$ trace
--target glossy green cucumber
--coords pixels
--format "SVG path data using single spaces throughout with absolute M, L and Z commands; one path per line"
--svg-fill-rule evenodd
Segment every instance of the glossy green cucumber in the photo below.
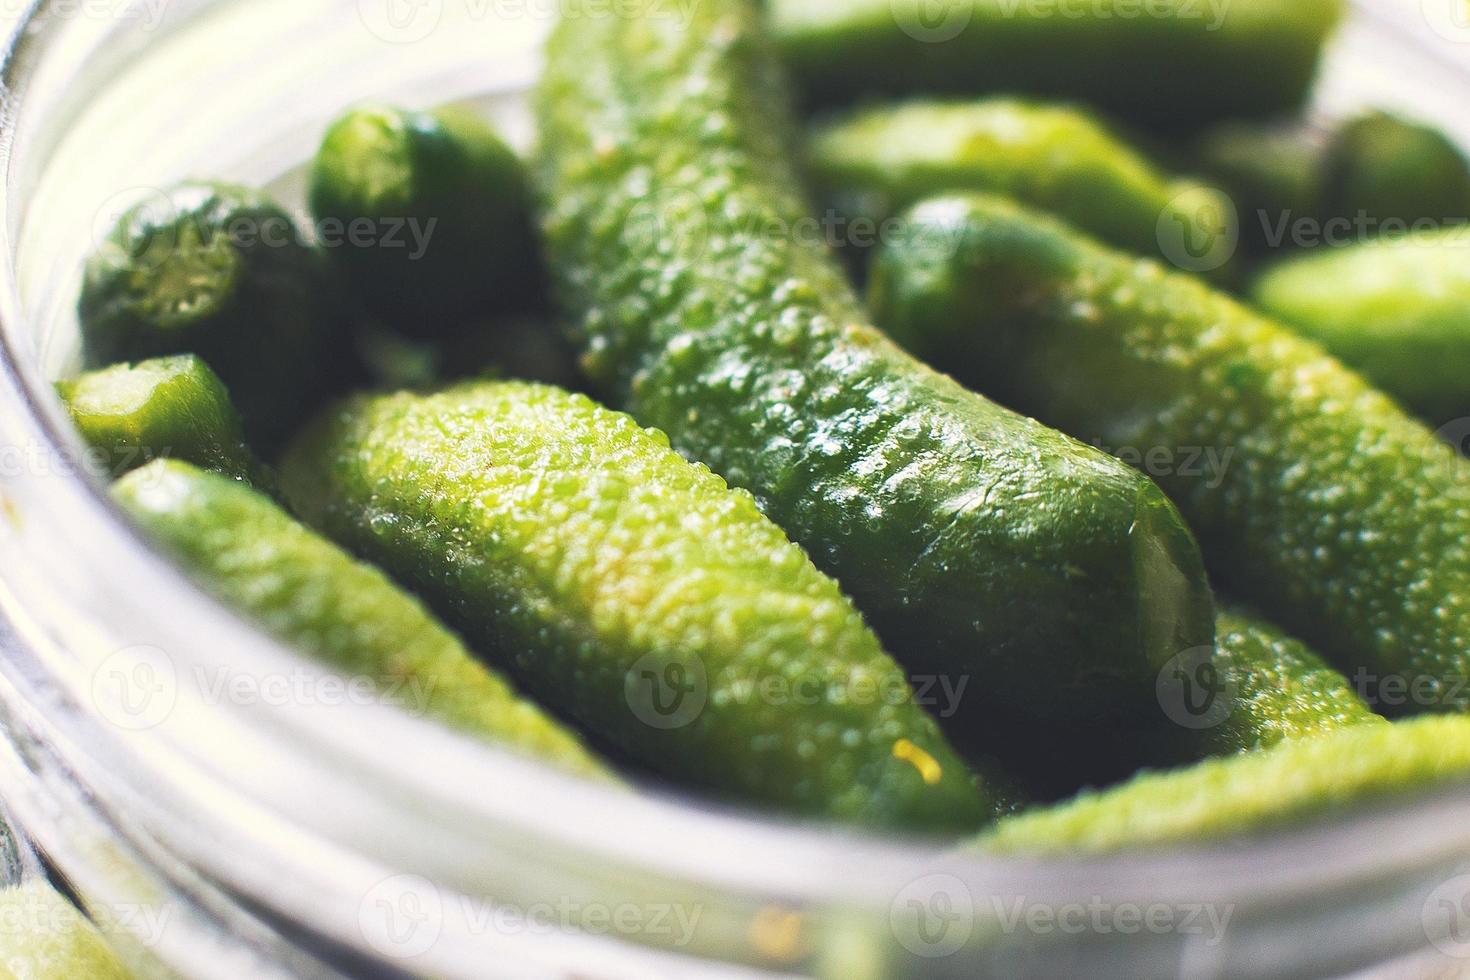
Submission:
M 357 560 L 295 520 L 273 502 L 241 484 L 177 461 L 159 460 L 129 474 L 113 486 L 113 496 L 133 520 L 210 591 L 285 642 L 330 667 L 374 683 L 383 701 L 440 721 L 450 727 L 580 776 L 610 780 L 609 770 L 583 747 L 578 737 L 519 694 L 497 674 L 477 661 L 459 640 L 412 597 L 374 567 Z
M 1225 753 L 1266 749 L 1284 741 L 1317 736 L 1353 725 L 1388 723 L 1373 712 L 1344 676 L 1313 651 L 1261 619 L 1239 611 L 1222 611 L 1217 619 L 1217 652 L 1211 664 L 1212 675 L 1187 678 L 1198 685 L 1194 691 L 1180 690 L 1185 711 L 1193 700 L 1213 751 Z M 1210 704 L 1212 692 L 1223 700 Z M 1225 710 L 1212 717 L 1217 704 Z
M 484 120 L 465 109 L 446 107 L 427 112 L 375 105 L 350 110 L 331 125 L 311 166 L 308 195 L 325 251 L 367 310 L 412 336 L 438 337 L 465 329 L 465 318 L 532 307 L 541 301 L 544 281 L 530 215 L 530 192 L 521 161 Z
M 750 4 L 736 0 L 695 4 L 691 25 L 658 15 L 567 18 L 552 38 L 538 106 L 543 144 L 539 174 L 559 300 L 572 319 L 590 377 L 616 404 L 669 435 L 675 447 L 755 495 L 761 507 L 839 581 L 911 675 L 969 688 L 962 710 L 945 720 L 950 735 L 974 750 L 1027 749 L 1059 723 L 1096 731 L 1153 704 L 1157 673 L 1178 652 L 1213 642 L 1212 602 L 1195 542 L 1158 487 L 1105 455 L 975 395 L 901 351 L 874 327 L 828 250 L 802 232 L 811 216 L 792 170 L 789 137 L 793 130 L 770 45 Z
M 1250 296 L 1258 307 L 1316 341 L 1437 426 L 1470 415 L 1470 224 L 1428 233 L 1385 237 L 1343 248 L 1320 251 L 1283 262 L 1268 270 L 1254 285 Z M 1470 428 L 1458 437 L 1470 436 Z
M 1160 481 L 1191 521 L 1223 586 L 1332 657 L 1376 707 L 1391 710 L 1470 707 L 1470 464 L 1387 397 L 1317 346 L 1190 277 L 1108 250 L 1054 220 L 997 198 L 972 196 L 936 199 L 918 206 L 905 218 L 913 234 L 875 260 L 872 300 L 881 320 L 914 349 L 983 389 L 1082 438 L 1127 456 Z
M 245 442 L 240 420 L 222 382 L 209 366 L 195 355 L 180 355 L 103 368 L 57 383 L 56 387 L 81 435 L 98 454 L 112 476 L 119 476 L 156 458 L 167 457 L 183 460 L 239 480 L 259 484 L 268 480 Z
M 1231 839 L 1306 823 L 1314 818 L 1470 780 L 1470 718 L 1430 717 L 1392 724 L 1352 727 L 1316 738 L 1281 743 L 1272 749 L 1203 762 L 1185 770 L 1140 776 L 1129 784 L 1047 809 L 1030 811 L 1001 821 L 974 845 L 990 853 L 1097 853 Z
M 1171 242 L 1208 242 L 1220 236 L 1222 257 L 1235 243 L 1229 200 L 1213 188 L 1167 176 L 1088 112 L 1073 107 L 1005 98 L 969 102 L 913 102 L 894 107 L 873 107 L 827 122 L 813 131 L 808 145 L 807 168 L 824 198 L 849 220 L 863 219 L 879 227 L 901 209 L 938 192 L 988 190 L 1055 214 L 1119 248 L 1154 256 Z M 1206 256 L 1216 252 L 1201 244 Z
M 999 805 L 948 745 L 899 670 L 837 587 L 759 511 L 753 499 L 672 451 L 665 437 L 583 397 L 550 387 L 516 382 L 473 382 L 432 396 L 398 395 L 353 400 L 329 412 L 294 445 L 283 465 L 283 483 L 293 504 L 324 531 L 408 581 L 533 692 L 644 767 L 735 801 L 765 803 L 798 815 L 929 832 L 961 830 L 982 823 Z
M 89 367 L 166 355 L 193 353 L 204 359 L 228 385 L 252 441 L 269 450 L 329 389 L 340 371 L 346 337 L 321 260 L 306 243 L 290 215 L 261 193 L 237 185 L 189 182 L 148 198 L 122 216 L 113 231 L 88 260 L 78 311 Z
M 1092 4 L 1065 3 L 1028 4 L 1010 0 L 959 0 L 936 4 L 926 0 L 772 0 L 767 4 L 784 57 L 808 103 L 823 106 L 867 97 L 912 94 L 972 95 L 987 92 L 1007 92 L 1085 100 L 1120 117 L 1153 127 L 1192 128 L 1223 118 L 1255 117 L 1290 111 L 1301 104 L 1313 80 L 1323 43 L 1343 14 L 1341 0 L 1162 0 L 1144 5 L 1125 0 L 1106 0 Z
M 133 977 L 109 947 L 101 932 L 72 904 L 43 880 L 29 880 L 0 890 L 0 973 L 9 980 L 129 980 Z

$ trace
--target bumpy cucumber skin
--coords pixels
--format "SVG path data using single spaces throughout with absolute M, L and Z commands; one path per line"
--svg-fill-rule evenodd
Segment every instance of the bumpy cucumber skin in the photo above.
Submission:
M 1266 271 L 1250 291 L 1253 304 L 1313 339 L 1436 426 L 1470 415 L 1470 225 L 1408 236 L 1392 236 L 1290 259 Z
M 877 256 L 871 297 L 880 317 L 903 341 L 992 393 L 1082 438 L 1116 450 L 1176 454 L 1150 467 L 1198 532 L 1222 585 L 1352 671 L 1365 670 L 1359 689 L 1382 709 L 1470 706 L 1470 465 L 1391 400 L 1317 346 L 1189 277 L 1105 249 L 1053 220 L 997 198 L 966 196 L 926 201 L 907 215 L 911 236 Z M 1203 466 L 1180 457 L 1197 449 L 1211 450 L 1224 465 Z
M 319 257 L 304 243 L 291 217 L 260 192 L 230 184 L 186 182 L 124 214 L 115 229 L 88 261 L 78 308 L 89 367 L 165 355 L 193 353 L 203 358 L 224 380 L 243 416 L 247 433 L 262 450 L 272 448 L 329 390 L 339 372 L 345 336 L 341 319 L 333 312 L 334 296 Z
M 130 980 L 132 975 L 119 960 L 96 927 L 64 897 L 43 880 L 29 880 L 0 890 L 0 971 L 11 980 Z
M 1377 222 L 1394 221 L 1406 223 L 1470 219 L 1470 163 L 1460 149 L 1439 129 L 1383 112 L 1371 112 L 1345 122 L 1332 139 L 1324 164 L 1322 195 L 1324 218 L 1368 216 Z
M 301 524 L 267 498 L 238 483 L 174 460 L 159 460 L 128 475 L 113 485 L 113 497 L 135 522 L 209 590 L 274 635 L 330 667 L 381 683 L 385 696 L 399 699 L 406 709 L 436 719 L 450 727 L 579 776 L 610 781 L 610 771 L 584 748 L 578 737 L 519 694 L 504 679 L 474 659 L 466 647 L 420 604 L 374 567 L 357 560 Z
M 644 766 L 735 800 L 766 803 L 799 815 L 934 832 L 979 826 L 995 807 L 911 695 L 905 678 L 841 592 L 757 508 L 753 498 L 672 452 L 665 437 L 580 395 L 526 383 L 477 382 L 430 396 L 401 395 L 354 400 L 327 415 L 293 447 L 282 469 L 291 501 L 325 532 L 386 566 L 421 592 L 541 697 Z M 670 681 L 668 710 L 648 719 L 637 710 L 644 670 Z M 770 696 L 763 686 L 782 679 L 814 697 Z M 869 682 L 898 696 L 876 701 L 860 692 Z M 686 718 L 674 684 L 693 699 Z
M 837 579 L 911 674 L 969 683 L 964 709 L 946 722 L 951 736 L 988 752 L 980 723 L 1013 716 L 999 747 L 1018 748 L 1017 726 L 1041 734 L 1058 721 L 1085 728 L 1153 706 L 1156 673 L 1178 651 L 1213 642 L 1212 602 L 1193 538 L 1157 487 L 1108 457 L 975 395 L 905 354 L 869 324 L 859 301 L 826 250 L 793 234 L 808 215 L 786 150 L 793 129 L 769 47 L 747 3 L 724 0 L 694 5 L 692 25 L 659 16 L 566 19 L 553 37 L 539 104 L 547 236 L 562 303 L 574 321 L 589 375 L 616 403 L 670 435 L 676 448 L 755 494 L 762 508 Z
M 1236 838 L 1306 822 L 1313 818 L 1410 793 L 1470 780 L 1470 720 L 1459 716 L 1422 718 L 1391 724 L 1350 727 L 1321 737 L 1282 743 L 1269 750 L 1206 761 L 1182 771 L 1142 775 L 1130 783 L 1105 792 L 1085 794 L 1070 803 L 1006 818 L 976 842 L 975 849 L 992 853 L 1099 853 Z
M 1374 713 L 1343 676 L 1311 649 L 1258 618 L 1238 610 L 1224 610 L 1217 617 L 1217 651 L 1213 663 L 1231 700 L 1228 718 L 1208 732 L 1209 748 L 1220 754 L 1270 748 L 1284 741 L 1323 735 L 1349 726 L 1387 724 L 1385 719 Z
M 240 419 L 222 382 L 209 366 L 195 355 L 182 355 L 105 368 L 57 383 L 56 387 L 81 435 L 101 455 L 114 478 L 162 456 L 183 460 L 238 480 L 260 484 L 269 481 L 244 440 Z
M 1189 129 L 1223 118 L 1256 117 L 1288 112 L 1301 104 L 1315 75 L 1321 46 L 1342 15 L 1341 0 L 1237 0 L 1223 5 L 1174 0 L 1163 14 L 1127 15 L 1121 4 L 1107 16 L 1081 16 L 1057 7 L 1034 11 L 1002 0 L 971 0 L 935 6 L 923 0 L 771 0 L 769 6 L 781 50 L 807 103 L 820 106 L 852 102 L 865 97 L 916 94 L 970 95 L 998 91 L 1084 100 L 1129 121 L 1160 128 Z
M 999 97 L 970 103 L 922 102 L 867 109 L 824 123 L 813 132 L 808 144 L 807 168 L 826 199 L 850 218 L 863 217 L 877 225 L 917 201 L 941 192 L 982 191 L 997 193 L 1056 214 L 1117 247 L 1147 255 L 1159 253 L 1161 223 L 1181 222 L 1195 238 L 1231 232 L 1202 220 L 1209 207 L 1222 216 L 1229 210 L 1221 194 L 1201 184 L 1171 179 L 1082 109 Z
M 369 310 L 408 334 L 431 338 L 464 329 L 466 316 L 534 307 L 544 294 L 544 280 L 530 214 L 530 191 L 521 161 L 486 122 L 466 110 L 448 107 L 426 112 L 374 105 L 355 108 L 331 124 L 310 171 L 308 196 L 317 222 L 346 230 L 363 221 L 381 233 L 370 247 L 355 246 L 348 240 L 325 250 Z M 415 243 L 406 232 L 392 234 L 396 222 L 415 221 L 425 241 Z

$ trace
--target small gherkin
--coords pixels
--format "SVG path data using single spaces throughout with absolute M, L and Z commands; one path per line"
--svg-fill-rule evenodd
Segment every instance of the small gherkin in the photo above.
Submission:
M 917 702 L 906 678 L 837 587 L 757 507 L 753 498 L 672 451 L 665 437 L 578 394 L 522 382 L 475 382 L 427 396 L 405 394 L 354 399 L 328 412 L 293 445 L 281 469 L 287 496 L 312 523 L 407 581 L 537 696 L 645 767 L 736 801 L 767 804 L 794 814 L 927 832 L 962 830 L 983 823 L 1000 805 L 994 789 L 976 781 Z

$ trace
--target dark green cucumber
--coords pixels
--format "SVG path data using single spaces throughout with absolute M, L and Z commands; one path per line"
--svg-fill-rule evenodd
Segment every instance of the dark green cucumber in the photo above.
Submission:
M 367 310 L 413 336 L 439 337 L 466 329 L 466 318 L 529 308 L 543 302 L 544 279 L 530 214 L 530 192 L 521 161 L 486 122 L 467 110 L 451 107 L 424 112 L 375 105 L 353 109 L 331 125 L 313 162 L 308 195 L 325 253 L 338 267 Z
M 643 766 L 735 801 L 769 804 L 795 814 L 931 833 L 977 826 L 1000 807 L 989 788 L 974 780 L 846 597 L 757 508 L 753 499 L 672 451 L 665 437 L 582 396 L 530 383 L 476 382 L 430 396 L 399 395 L 354 400 L 329 412 L 294 445 L 283 465 L 283 483 L 293 504 L 324 531 L 408 581 L 540 697 Z
M 942 191 L 989 191 L 1052 212 L 1117 247 L 1147 255 L 1164 255 L 1178 261 L 1194 258 L 1173 243 L 1188 244 L 1205 263 L 1194 262 L 1196 272 L 1223 265 L 1235 246 L 1235 230 L 1230 202 L 1220 192 L 1198 183 L 1170 178 L 1086 111 L 1066 106 L 1004 98 L 968 102 L 919 102 L 863 110 L 822 124 L 810 135 L 807 168 L 824 198 L 849 220 L 865 219 L 877 228 L 903 208 Z
M 1267 751 L 1206 761 L 1184 770 L 1140 776 L 1129 784 L 1103 792 L 1085 794 L 1070 803 L 1008 817 L 975 842 L 976 849 L 990 853 L 1067 854 L 1112 852 L 1180 844 L 1216 842 L 1286 828 L 1372 804 L 1470 781 L 1470 718 L 1430 717 L 1390 724 L 1352 727 L 1316 738 L 1284 742 Z
M 584 366 L 601 390 L 645 424 L 667 431 L 676 448 L 755 494 L 762 508 L 840 583 L 913 675 L 969 687 L 962 710 L 946 720 L 951 736 L 986 751 L 989 740 L 976 730 L 1006 716 L 1005 732 L 1047 733 L 1058 722 L 1095 729 L 1153 704 L 1156 675 L 1171 656 L 1213 641 L 1212 602 L 1191 533 L 1156 486 L 1105 455 L 975 395 L 901 351 L 874 328 L 828 250 L 801 231 L 810 217 L 789 160 L 791 122 L 769 45 L 750 4 L 737 0 L 695 4 L 692 25 L 659 15 L 568 17 L 554 34 L 538 103 L 543 145 L 540 175 L 559 296 L 585 352 Z M 1030 738 L 1000 738 L 997 748 L 1026 749 Z
M 186 461 L 232 478 L 257 484 L 270 483 L 244 440 L 240 419 L 222 382 L 206 363 L 194 355 L 181 355 L 103 368 L 57 383 L 56 387 L 84 439 L 99 453 L 112 476 L 118 476 L 163 456 Z
M 1056 221 L 995 197 L 938 198 L 917 207 L 905 218 L 912 236 L 883 252 L 874 263 L 873 303 L 881 319 L 907 344 L 982 388 L 1082 438 L 1128 455 L 1160 481 L 1190 519 L 1223 586 L 1335 659 L 1377 708 L 1470 708 L 1470 463 L 1323 349 L 1190 277 L 1105 249 Z
M 241 412 L 248 436 L 266 452 L 327 394 L 339 373 L 346 336 L 322 262 L 306 243 L 290 215 L 258 191 L 228 184 L 187 182 L 147 199 L 121 217 L 115 229 L 88 261 L 78 309 L 89 367 L 172 354 L 197 353 L 223 378 Z
M 1260 250 L 1341 246 L 1373 238 L 1470 220 L 1470 166 L 1461 150 L 1437 128 L 1381 111 L 1372 111 L 1350 118 L 1328 133 L 1305 123 L 1227 123 L 1208 132 L 1195 149 L 1197 169 L 1215 179 L 1234 197 L 1245 242 Z
M 267 498 L 238 483 L 179 462 L 158 460 L 115 483 L 112 495 L 135 522 L 209 590 L 282 640 L 330 667 L 376 684 L 384 701 L 437 720 L 457 730 L 581 776 L 605 780 L 613 778 L 607 768 L 584 748 L 578 738 L 476 659 L 419 601 L 396 586 L 378 569 L 357 560 L 295 520 Z
M 1217 651 L 1209 669 L 1214 675 L 1187 678 L 1198 686 L 1194 691 L 1181 690 L 1181 709 L 1189 710 L 1188 699 L 1194 699 L 1200 722 L 1206 725 L 1208 744 L 1214 752 L 1225 753 L 1265 749 L 1285 741 L 1320 735 L 1354 725 L 1387 723 L 1373 712 L 1344 676 L 1313 651 L 1261 619 L 1239 611 L 1222 611 L 1217 619 Z M 1222 700 L 1212 704 L 1209 700 L 1212 692 Z
M 1009 0 L 957 0 L 936 4 L 928 0 L 770 0 L 768 5 L 783 54 L 807 103 L 824 106 L 868 97 L 913 94 L 973 95 L 985 92 L 1006 92 L 1085 100 L 1120 117 L 1157 128 L 1193 128 L 1224 118 L 1265 116 L 1289 111 L 1301 105 L 1315 76 L 1320 51 L 1344 10 L 1341 0 L 1168 0 L 1143 6 L 1128 0 L 1104 0 L 1096 4 L 1030 4 Z
M 1321 251 L 1285 261 L 1266 271 L 1250 292 L 1254 304 L 1319 343 L 1436 426 L 1470 415 L 1470 224 L 1422 234 L 1383 237 L 1344 248 Z M 1457 437 L 1470 436 L 1470 427 Z
M 1470 164 L 1463 151 L 1436 127 L 1381 111 L 1372 111 L 1348 120 L 1334 135 L 1324 161 L 1322 205 L 1324 219 L 1368 220 L 1367 234 L 1401 233 L 1417 222 L 1470 221 Z
M 1297 122 L 1237 122 L 1222 123 L 1204 133 L 1192 149 L 1193 167 L 1226 190 L 1233 202 L 1243 243 L 1257 254 L 1294 245 L 1293 231 L 1299 222 L 1312 222 L 1314 229 L 1321 215 L 1328 137 L 1316 128 Z

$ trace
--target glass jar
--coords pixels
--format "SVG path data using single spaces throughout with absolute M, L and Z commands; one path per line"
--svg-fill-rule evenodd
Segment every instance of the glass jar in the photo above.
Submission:
M 302 169 L 327 121 L 348 103 L 377 96 L 412 105 L 473 98 L 523 145 L 530 130 L 525 98 L 557 0 L 12 0 L 5 67 L 0 210 L 0 650 L 0 790 L 48 860 L 143 976 L 706 977 L 1324 976 L 1376 970 L 1413 977 L 1470 963 L 1470 789 L 1458 789 L 1242 843 L 1086 860 L 998 860 L 771 821 L 664 796 L 622 794 L 576 783 L 344 692 L 330 678 L 221 608 L 148 548 L 107 502 L 49 387 L 77 363 L 76 292 L 82 258 L 126 206 L 184 176 L 215 176 L 266 185 L 299 208 Z M 1328 119 L 1369 100 L 1435 120 L 1470 145 L 1470 22 L 1447 0 L 1362 0 L 1332 50 L 1314 111 Z

